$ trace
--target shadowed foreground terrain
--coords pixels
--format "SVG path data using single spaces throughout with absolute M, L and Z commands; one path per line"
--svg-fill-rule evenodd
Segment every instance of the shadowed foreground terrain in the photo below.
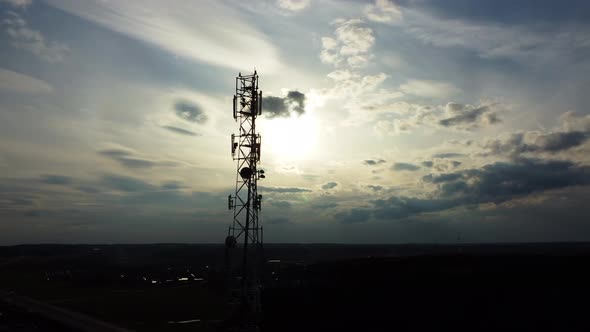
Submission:
M 590 260 L 588 256 L 572 257 L 528 256 L 488 256 L 446 255 L 405 258 L 370 258 L 313 265 L 306 268 L 303 286 L 277 287 L 266 291 L 265 303 L 273 303 L 265 308 L 266 327 L 271 331 L 400 331 L 441 330 L 458 331 L 550 330 L 559 331 L 590 331 L 590 319 L 587 314 L 587 302 L 590 297 Z
M 590 295 L 590 244 L 454 245 L 267 245 L 263 301 L 264 331 L 350 331 L 433 330 L 472 331 L 525 330 L 590 330 L 590 321 L 586 316 L 586 303 Z M 217 331 L 228 314 L 222 283 L 223 247 L 219 245 L 162 244 L 158 245 L 55 245 L 0 247 L 0 331 L 77 331 L 63 317 L 73 317 L 88 330 L 100 330 L 171 331 Z

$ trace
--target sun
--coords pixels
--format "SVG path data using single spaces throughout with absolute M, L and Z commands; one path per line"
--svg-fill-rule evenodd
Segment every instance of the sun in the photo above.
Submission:
M 283 118 L 269 119 L 260 123 L 260 131 L 262 135 L 262 143 L 263 149 L 266 148 L 266 151 L 262 150 L 262 157 L 269 154 L 282 161 L 290 161 L 303 160 L 308 158 L 315 152 L 319 134 L 318 121 L 312 114 L 304 114 L 300 116 L 294 115 L 288 118 Z

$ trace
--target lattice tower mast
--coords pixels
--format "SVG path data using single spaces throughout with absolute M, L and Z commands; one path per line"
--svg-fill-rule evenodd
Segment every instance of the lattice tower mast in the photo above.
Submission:
M 225 244 L 228 249 L 243 245 L 242 260 L 243 266 L 241 284 L 241 291 L 243 304 L 252 308 L 259 306 L 259 295 L 257 291 L 260 282 L 257 273 L 263 242 L 263 229 L 259 223 L 259 215 L 263 196 L 258 194 L 257 181 L 266 177 L 263 170 L 258 170 L 257 165 L 260 160 L 261 144 L 261 137 L 256 131 L 256 119 L 262 112 L 262 92 L 258 90 L 258 76 L 256 71 L 251 75 L 239 75 L 236 79 L 236 93 L 233 99 L 233 117 L 239 125 L 239 133 L 231 135 L 231 150 L 233 159 L 237 162 L 235 194 L 228 197 L 228 208 L 233 211 L 233 221 L 229 229 Z

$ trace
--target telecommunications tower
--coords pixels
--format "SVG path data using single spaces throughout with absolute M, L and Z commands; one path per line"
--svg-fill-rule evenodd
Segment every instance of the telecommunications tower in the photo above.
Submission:
M 233 159 L 237 164 L 235 187 L 235 194 L 228 197 L 228 208 L 233 211 L 233 222 L 229 228 L 225 243 L 228 260 L 227 264 L 231 270 L 230 258 L 232 249 L 241 247 L 241 271 L 239 279 L 239 300 L 242 310 L 256 320 L 260 313 L 260 269 L 262 262 L 263 229 L 259 224 L 259 213 L 261 209 L 262 195 L 258 194 L 257 181 L 266 177 L 263 170 L 258 170 L 257 165 L 260 160 L 261 142 L 261 137 L 256 131 L 256 118 L 262 113 L 262 92 L 258 90 L 258 76 L 255 70 L 253 75 L 239 75 L 236 79 L 236 93 L 233 98 L 233 116 L 239 126 L 239 133 L 231 135 L 231 151 Z

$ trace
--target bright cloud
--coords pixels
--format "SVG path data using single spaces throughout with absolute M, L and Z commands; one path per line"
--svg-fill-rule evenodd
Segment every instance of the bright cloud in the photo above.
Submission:
M 311 1 L 312 0 L 278 0 L 277 3 L 281 8 L 295 12 L 300 11 L 306 8 L 310 5 Z
M 275 47 L 269 42 L 268 38 L 244 22 L 240 17 L 239 12 L 216 1 L 200 2 L 198 7 L 194 1 L 180 0 L 174 5 L 155 0 L 137 2 L 133 1 L 106 1 L 46 0 L 50 5 L 118 32 L 154 45 L 174 54 L 216 65 L 242 70 L 255 67 L 267 73 L 276 71 L 280 65 Z
M 50 84 L 42 80 L 26 75 L 12 71 L 0 68 L 0 91 L 24 94 L 44 94 L 51 93 L 54 89 Z
M 376 0 L 374 4 L 367 5 L 365 8 L 364 13 L 367 18 L 368 19 L 375 22 L 391 24 L 397 22 L 402 19 L 402 14 L 399 8 L 390 0 Z
M 369 51 L 376 41 L 373 35 L 373 30 L 365 26 L 362 20 L 356 19 L 345 20 L 341 19 L 334 21 L 336 28 L 334 32 L 334 38 L 330 37 L 322 37 L 322 50 L 320 56 L 322 62 L 336 66 L 343 64 L 347 65 L 353 68 L 358 68 L 366 65 L 373 56 Z
M 590 123 L 588 90 L 590 65 L 587 10 L 562 10 L 543 1 L 531 8 L 507 1 L 369 0 L 275 0 L 229 1 L 1 0 L 0 40 L 6 46 L 0 54 L 0 212 L 1 244 L 26 241 L 82 242 L 87 241 L 216 241 L 232 216 L 226 209 L 228 196 L 235 188 L 236 162 L 231 159 L 229 136 L 239 130 L 231 114 L 235 75 L 257 69 L 263 94 L 263 113 L 256 125 L 263 139 L 261 166 L 267 177 L 258 189 L 264 197 L 262 222 L 269 227 L 270 241 L 369 242 L 455 241 L 456 235 L 471 230 L 470 240 L 502 241 L 488 231 L 494 227 L 507 234 L 506 226 L 517 219 L 518 229 L 508 240 L 529 240 L 542 232 L 548 240 L 569 240 L 552 234 L 566 231 L 587 242 L 590 209 L 584 208 L 590 194 Z M 151 229 L 150 234 L 133 232 L 139 227 Z M 83 225 L 88 231 L 67 231 Z M 43 234 L 30 225 L 43 225 Z
M 451 83 L 445 82 L 441 82 L 429 80 L 410 80 L 400 86 L 400 90 L 405 93 L 422 97 L 437 98 L 446 98 L 461 92 L 462 91 Z

